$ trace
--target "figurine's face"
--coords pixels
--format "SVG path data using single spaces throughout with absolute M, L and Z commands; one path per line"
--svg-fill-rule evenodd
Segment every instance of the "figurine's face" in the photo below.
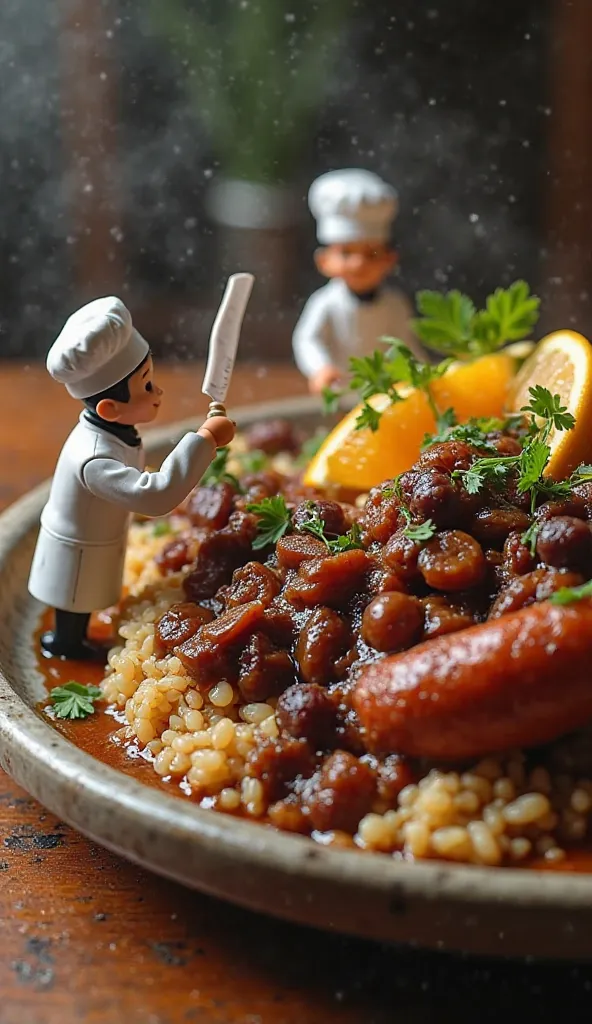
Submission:
M 341 277 L 352 291 L 361 293 L 371 291 L 379 286 L 397 262 L 397 254 L 391 247 L 382 242 L 365 241 L 345 244 L 333 244 L 319 249 L 315 254 L 315 262 L 320 272 L 328 278 Z
M 153 421 L 158 414 L 163 390 L 156 385 L 153 378 L 154 369 L 151 355 L 129 379 L 129 386 L 130 398 L 128 402 L 121 402 L 110 399 L 104 399 L 98 403 L 96 410 L 99 416 L 109 422 L 115 422 L 125 425 L 134 425 Z

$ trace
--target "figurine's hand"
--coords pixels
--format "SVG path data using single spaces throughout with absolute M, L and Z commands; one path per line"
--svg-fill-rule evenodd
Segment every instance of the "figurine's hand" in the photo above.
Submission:
M 340 382 L 342 377 L 341 371 L 333 365 L 329 365 L 322 368 L 309 379 L 309 389 L 312 394 L 321 394 L 324 388 L 329 387 Z
M 221 416 L 215 416 L 207 419 L 197 433 L 210 441 L 215 448 L 223 447 L 229 444 L 233 439 L 235 432 L 235 424 L 229 418 Z

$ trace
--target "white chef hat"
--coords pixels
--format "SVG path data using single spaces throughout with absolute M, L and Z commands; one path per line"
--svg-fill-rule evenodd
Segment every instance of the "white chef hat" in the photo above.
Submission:
M 359 169 L 344 169 L 325 173 L 315 180 L 309 189 L 308 200 L 310 209 L 317 222 L 317 237 L 321 244 L 343 243 L 368 240 L 388 241 L 392 224 L 398 212 L 398 193 L 377 175 L 370 171 Z
M 137 368 L 149 352 L 149 345 L 133 326 L 130 312 L 121 300 L 115 297 L 105 297 L 91 301 L 70 316 L 48 354 L 46 364 L 51 377 L 64 384 L 73 397 L 83 399 L 99 393 L 116 384 Z

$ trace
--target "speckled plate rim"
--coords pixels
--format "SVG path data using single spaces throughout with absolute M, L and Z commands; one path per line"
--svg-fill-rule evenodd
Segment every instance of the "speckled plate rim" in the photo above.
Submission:
M 180 798 L 162 793 L 96 760 L 61 736 L 24 702 L 0 662 L 0 765 L 22 786 L 64 820 L 108 848 L 160 874 L 243 905 L 314 926 L 392 941 L 494 954 L 592 958 L 592 876 L 464 866 L 431 862 L 411 864 L 384 856 L 323 848 L 300 836 L 285 834 L 250 822 L 198 808 Z M 35 528 L 50 485 L 46 481 L 0 515 L 0 580 L 10 557 Z M 240 428 L 273 415 L 312 421 L 319 406 L 311 399 L 293 399 L 245 407 L 234 414 Z M 188 429 L 194 429 L 193 419 L 146 433 L 146 452 L 159 456 Z M 562 941 L 541 941 L 540 931 L 554 920 Z M 566 912 L 574 916 L 567 925 L 560 923 Z

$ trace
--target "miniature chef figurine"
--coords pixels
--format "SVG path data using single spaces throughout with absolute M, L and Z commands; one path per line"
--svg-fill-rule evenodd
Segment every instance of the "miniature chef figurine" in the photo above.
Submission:
M 196 485 L 213 458 L 217 447 L 229 444 L 234 434 L 234 423 L 222 416 L 208 418 L 196 433 L 187 433 L 164 461 L 159 472 L 144 472 L 144 449 L 134 425 L 152 421 L 157 417 L 163 391 L 154 382 L 154 370 L 148 342 L 134 329 L 129 311 L 118 298 L 106 297 L 91 302 L 71 315 L 49 352 L 46 363 L 50 374 L 86 405 L 78 423 L 66 441 L 57 464 L 48 501 L 41 515 L 41 527 L 29 579 L 29 591 L 35 598 L 55 609 L 55 631 L 43 634 L 40 642 L 46 655 L 88 660 L 104 659 L 104 651 L 92 645 L 86 635 L 90 612 L 115 605 L 120 599 L 128 528 L 132 512 L 155 518 L 171 512 Z
M 321 247 L 315 253 L 316 267 L 330 282 L 309 297 L 293 335 L 293 351 L 298 368 L 308 379 L 311 392 L 319 393 L 326 387 L 336 384 L 347 370 L 350 357 L 367 355 L 376 349 L 381 336 L 393 336 L 402 340 L 418 356 L 422 355 L 421 347 L 412 334 L 408 322 L 413 313 L 411 305 L 403 293 L 384 284 L 385 279 L 397 263 L 397 254 L 390 244 L 391 227 L 398 211 L 397 192 L 374 173 L 360 169 L 346 169 L 323 174 L 312 183 L 308 198 L 310 210 L 317 222 L 317 236 Z

